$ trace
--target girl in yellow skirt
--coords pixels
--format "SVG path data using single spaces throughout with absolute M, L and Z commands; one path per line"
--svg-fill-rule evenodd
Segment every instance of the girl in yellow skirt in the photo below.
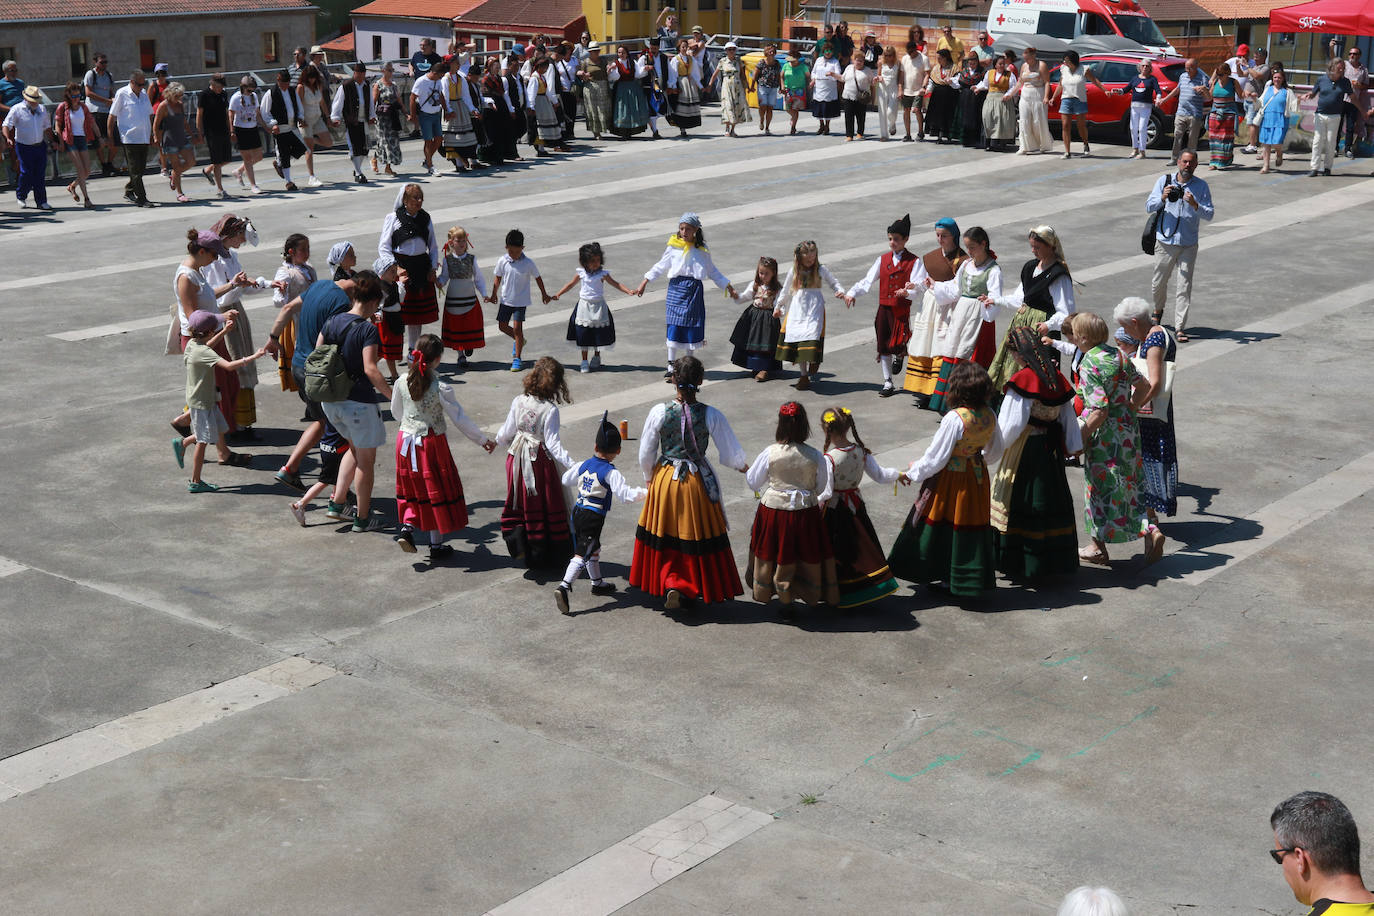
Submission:
M 299 296 L 317 279 L 315 269 L 309 264 L 310 246 L 309 238 L 302 234 L 295 233 L 288 236 L 284 242 L 282 256 L 283 263 L 277 270 L 272 284 L 276 290 L 273 297 L 273 305 L 279 309 Z M 281 330 L 277 343 L 278 348 L 279 377 L 282 391 L 295 391 L 297 387 L 291 369 L 295 345 L 297 317 L 293 316 Z
M 911 275 L 907 289 L 922 299 L 913 300 L 910 315 L 911 335 L 907 343 L 907 359 L 904 389 L 914 394 L 917 407 L 927 409 L 935 392 L 942 361 L 934 348 L 938 306 L 935 295 L 925 288 L 926 278 L 938 283 L 952 281 L 968 254 L 959 246 L 960 232 L 955 220 L 946 216 L 934 223 L 938 246 L 923 256 Z
M 963 362 L 952 372 L 947 400 L 949 408 L 925 454 L 911 464 L 906 476 L 923 487 L 887 558 L 894 576 L 917 583 L 946 582 L 954 596 L 976 596 L 994 586 L 996 559 L 991 514 L 990 478 L 983 454 L 984 448 L 999 454 L 1002 448 L 994 411 L 989 406 L 993 390 L 987 371 L 973 362 Z
M 663 597 L 665 610 L 679 609 L 684 600 L 723 601 L 743 593 L 728 536 L 719 481 L 705 453 L 714 439 L 720 462 L 743 473 L 748 459 L 722 413 L 697 401 L 696 395 L 705 373 L 698 359 L 683 355 L 673 362 L 671 380 L 676 390 L 675 400 L 652 408 L 642 429 L 639 459 L 649 492 L 638 523 L 629 583 L 648 594 Z
M 779 410 L 774 444 L 763 450 L 746 473 L 746 481 L 761 497 L 753 522 L 746 579 L 756 601 L 767 602 L 776 594 L 785 608 L 797 600 L 813 606 L 820 603 L 837 604 L 839 599 L 834 552 L 824 525 L 820 508 L 831 496 L 830 466 L 822 452 L 805 444 L 811 430 L 804 407 L 796 401 L 788 401 Z

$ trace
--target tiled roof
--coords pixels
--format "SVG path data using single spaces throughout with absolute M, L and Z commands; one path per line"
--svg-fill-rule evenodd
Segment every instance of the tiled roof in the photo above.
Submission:
M 43 0 L 0 0 L 0 22 L 118 18 L 151 18 L 189 14 L 200 15 L 214 13 L 253 13 L 286 10 L 306 10 L 316 8 L 307 0 L 67 0 L 59 5 Z
M 1199 0 L 1212 15 L 1212 18 L 1224 20 L 1256 20 L 1267 19 L 1271 10 L 1281 7 L 1293 5 L 1301 0 Z
M 342 53 L 352 53 L 355 48 L 355 34 L 351 30 L 336 38 L 321 44 L 321 47 L 326 51 L 332 51 Z
M 582 0 L 488 0 L 464 13 L 455 17 L 459 25 L 467 26 L 473 24 L 509 25 L 534 28 L 562 29 L 583 16 Z
M 483 0 L 374 0 L 352 10 L 352 15 L 395 17 L 427 19 L 450 20 L 482 4 Z
M 945 0 L 834 0 L 833 7 L 837 15 L 855 12 L 906 15 L 923 15 L 938 18 L 951 18 L 968 19 L 975 15 L 985 15 L 990 0 L 975 0 L 971 2 L 960 2 L 956 11 L 949 10 Z M 801 5 L 812 18 L 824 9 L 824 0 L 812 0 Z M 868 27 L 870 23 L 850 21 L 851 33 Z
M 1156 22 L 1207 21 L 1218 18 L 1206 7 L 1201 4 L 1206 0 L 1155 0 L 1139 0 L 1141 6 Z

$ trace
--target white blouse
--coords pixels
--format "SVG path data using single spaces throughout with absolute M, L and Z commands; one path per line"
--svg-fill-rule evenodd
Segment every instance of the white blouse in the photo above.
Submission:
M 694 246 L 682 248 L 669 245 L 659 260 L 643 277 L 650 282 L 662 276 L 666 276 L 670 279 L 678 277 L 689 277 L 699 280 L 711 279 L 720 289 L 726 289 L 730 284 L 728 278 L 715 267 L 708 251 Z
M 398 228 L 399 222 L 395 213 L 390 211 L 384 221 L 379 240 L 378 251 L 379 255 L 393 258 L 397 255 L 418 256 L 428 253 L 433 267 L 437 272 L 440 266 L 440 251 L 434 231 L 433 218 L 430 221 L 427 241 L 417 237 L 405 240 L 399 247 L 393 250 L 391 242 L 392 233 Z
M 1049 290 L 1054 306 L 1054 314 L 1050 315 L 1046 323 L 1050 330 L 1059 330 L 1065 318 L 1076 309 L 1071 277 L 1066 275 L 1058 278 L 1051 285 Z M 994 297 L 994 301 L 998 307 L 1015 311 L 1024 304 L 1024 294 L 1023 287 L 1020 283 L 1009 295 Z M 1038 275 L 1044 271 L 1037 265 L 1034 275 Z
M 979 90 L 990 91 L 991 87 L 989 78 L 996 73 L 993 71 L 989 71 L 984 74 L 982 79 L 975 88 Z M 1015 73 L 1008 72 L 1010 78 L 1006 91 L 1009 95 L 1015 89 L 1018 81 Z
M 889 262 L 894 268 L 900 260 L 901 252 L 889 252 L 877 258 L 865 276 L 850 288 L 847 295 L 856 298 L 867 294 L 878 279 L 880 273 Z M 910 298 L 908 289 L 903 288 L 896 291 L 896 296 L 900 298 Z M 919 267 L 920 261 L 918 256 L 917 261 Z
M 480 446 L 484 446 L 490 439 L 476 422 L 469 417 L 458 402 L 452 386 L 442 381 L 436 381 L 439 400 L 446 417 L 469 439 Z M 392 416 L 399 422 L 403 417 L 409 397 L 407 382 L 408 373 L 403 373 L 393 385 L 393 393 L 391 401 Z M 418 433 L 411 437 L 417 441 L 423 439 L 425 433 Z
M 706 418 L 710 442 L 715 445 L 720 464 L 737 470 L 744 470 L 747 466 L 747 456 L 726 419 L 716 408 L 706 405 Z M 641 434 L 639 456 L 639 462 L 646 482 L 651 480 L 658 462 L 660 437 L 660 431 L 668 404 L 662 403 L 653 407 L 646 418 Z
M 553 405 L 545 418 L 542 442 L 549 455 L 564 468 L 574 466 L 575 462 L 561 442 L 560 433 L 560 417 L 558 405 Z M 518 423 L 522 397 L 517 397 L 512 403 L 507 418 L 495 437 L 499 447 L 508 448 L 518 432 Z
M 844 69 L 842 76 L 843 82 L 842 98 L 853 101 L 858 99 L 861 94 L 867 92 L 872 84 L 872 74 L 860 64 L 856 66 L 852 63 Z
M 817 459 L 813 462 L 817 468 L 816 493 L 816 505 L 827 504 L 833 495 L 833 485 L 830 462 L 826 459 L 824 453 L 817 451 Z M 770 455 L 772 451 L 771 447 L 763 450 L 746 472 L 745 479 L 749 487 L 756 491 L 762 490 L 769 482 Z M 782 490 L 790 494 L 801 494 L 806 491 L 790 487 Z M 803 501 L 796 496 L 792 496 L 791 501 L 794 505 Z
M 539 83 L 541 79 L 537 73 L 530 76 L 526 82 L 526 95 L 531 101 L 541 94 L 553 104 L 557 104 L 558 100 L 554 87 L 554 79 L 550 76 L 543 78 L 545 89 L 542 94 L 539 90 Z
M 985 462 L 990 465 L 999 462 L 1005 448 L 1015 443 L 1029 425 L 1033 401 L 1025 397 L 1015 390 L 1008 388 L 1000 408 L 997 423 L 998 432 L 994 442 L 984 450 Z M 1071 454 L 1082 451 L 1082 437 L 1072 397 L 1061 406 L 1058 419 L 1063 430 L 1066 450 Z
M 865 450 L 865 456 L 863 466 L 864 473 L 871 479 L 879 483 L 888 484 L 895 482 L 902 472 L 895 468 L 886 468 L 879 464 L 872 452 Z M 832 488 L 834 484 L 834 461 L 829 452 L 825 453 L 826 462 L 830 469 Z M 831 451 L 841 451 L 847 453 L 860 446 L 856 444 L 850 446 L 832 448 Z M 828 503 L 832 506 L 837 505 L 840 497 L 832 493 Z
M 226 254 L 219 257 L 200 271 L 211 287 L 218 287 L 227 284 L 243 270 L 235 250 L 226 248 Z M 264 285 L 256 285 L 249 287 L 233 287 L 217 300 L 217 305 L 221 311 L 234 307 L 241 303 L 244 291 L 264 289 Z M 265 279 L 260 277 L 255 283 L 262 284 Z
M 924 481 L 943 469 L 949 461 L 956 444 L 962 439 L 965 429 L 963 420 L 956 411 L 951 410 L 942 420 L 932 441 L 920 458 L 912 461 L 906 473 L 914 485 L 918 486 Z M 999 430 L 995 427 L 991 439 L 984 450 L 985 456 L 989 453 L 1000 455 L 1003 449 Z
M 813 67 L 812 78 L 814 82 L 813 97 L 815 101 L 833 101 L 838 98 L 837 81 L 842 78 L 843 72 L 837 60 L 828 60 L 823 58 Z

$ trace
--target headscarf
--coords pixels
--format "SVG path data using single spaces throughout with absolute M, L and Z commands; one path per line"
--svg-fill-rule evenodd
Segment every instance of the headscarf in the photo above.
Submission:
M 1031 327 L 1023 326 L 1012 330 L 1008 337 L 1008 345 L 1026 364 L 1035 375 L 1047 393 L 1054 394 L 1062 392 L 1063 377 L 1058 368 L 1058 352 L 1042 342 L 1039 333 Z
M 702 229 L 702 223 L 700 217 L 696 212 L 688 211 L 683 214 L 679 220 L 679 224 L 688 224 L 699 230 Z
M 1061 241 L 1053 228 L 1046 224 L 1033 227 L 1029 233 L 1051 247 L 1055 258 L 1067 271 L 1068 269 Z
M 906 214 L 900 219 L 893 222 L 887 229 L 887 233 L 899 235 L 904 238 L 910 238 L 911 221 L 910 215 Z
M 1114 334 L 1114 339 L 1118 342 L 1136 348 L 1140 347 L 1140 342 L 1133 337 L 1122 327 L 1118 326 Z
M 354 248 L 349 241 L 341 241 L 333 245 L 328 253 L 327 263 L 332 266 L 337 267 L 341 265 L 343 260 L 346 256 Z
M 382 255 L 374 260 L 372 268 L 374 273 L 376 273 L 379 277 L 396 264 L 394 258 L 389 255 Z
M 950 233 L 956 240 L 960 238 L 959 228 L 957 223 L 953 218 L 945 217 L 936 221 L 934 225 L 934 229 L 944 229 Z

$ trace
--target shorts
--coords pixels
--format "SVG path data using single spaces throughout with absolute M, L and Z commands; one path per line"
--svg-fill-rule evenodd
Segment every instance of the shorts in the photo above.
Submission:
M 442 112 L 429 112 L 419 111 L 418 116 L 422 140 L 428 141 L 440 139 L 442 134 Z
M 916 96 L 900 95 L 900 103 L 902 108 L 908 110 L 915 108 L 919 108 L 919 104 L 920 96 Z
M 66 145 L 67 151 L 86 151 L 88 147 L 87 139 L 83 136 L 74 136 L 71 143 Z
M 309 399 L 305 392 L 304 374 L 303 369 L 293 364 L 291 371 L 298 395 L 306 407 L 305 416 L 311 421 L 326 422 L 326 418 L 319 402 Z
M 219 443 L 222 434 L 228 431 L 228 424 L 217 405 L 210 408 L 190 408 L 190 414 L 191 430 L 198 443 L 209 445 Z
M 261 133 L 257 127 L 239 127 L 235 126 L 234 133 L 240 151 L 261 149 L 263 144 Z
M 304 130 L 305 137 L 312 138 L 323 135 L 330 137 L 332 143 L 332 135 L 326 122 L 321 118 L 317 118 L 307 121 Z
M 757 99 L 759 107 L 767 107 L 774 108 L 781 107 L 782 95 L 780 89 L 768 87 L 760 86 L 757 89 Z
M 386 433 L 378 404 L 345 400 L 336 402 L 325 403 L 321 405 L 327 419 L 349 442 L 355 449 L 373 449 L 381 447 L 386 441 Z
M 182 150 L 192 148 L 188 146 L 180 146 L 166 145 L 164 144 L 160 149 L 161 154 L 165 156 L 177 156 Z
M 338 482 L 338 472 L 343 457 L 347 452 L 349 447 L 347 441 L 342 439 L 331 427 L 327 426 L 325 434 L 320 443 L 321 463 L 317 481 L 324 484 L 333 485 Z
M 605 521 L 605 514 L 579 506 L 574 506 L 571 515 L 574 538 L 575 554 L 585 559 L 598 555 L 600 551 L 602 534 Z
M 505 323 L 518 322 L 523 323 L 526 319 L 526 307 L 515 307 L 500 303 L 497 317 L 498 323 Z
M 96 110 L 93 114 L 93 119 L 95 123 L 99 139 L 108 139 L 109 135 L 108 128 L 108 121 L 109 111 L 100 112 Z
M 1061 115 L 1067 115 L 1071 116 L 1084 115 L 1088 114 L 1088 106 L 1086 101 L 1080 100 L 1073 98 L 1062 98 L 1060 104 L 1059 110 Z

